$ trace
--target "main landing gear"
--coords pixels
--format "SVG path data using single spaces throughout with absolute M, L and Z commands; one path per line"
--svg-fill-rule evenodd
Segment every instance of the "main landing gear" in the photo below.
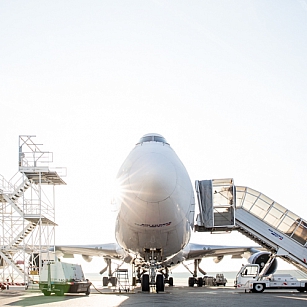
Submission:
M 114 276 L 113 275 L 111 268 L 111 259 L 107 258 L 104 258 L 105 262 L 107 263 L 106 267 L 99 272 L 101 274 L 102 274 L 108 270 L 108 276 L 104 276 L 102 280 L 102 285 L 105 287 L 109 285 L 110 282 L 113 287 L 115 287 L 117 284 L 117 278 Z M 119 268 L 122 264 L 117 267 Z
M 195 259 L 194 262 L 194 272 L 191 272 L 189 268 L 183 262 L 184 267 L 194 276 L 190 277 L 189 276 L 188 282 L 188 286 L 190 287 L 194 287 L 195 283 L 198 287 L 202 287 L 204 284 L 204 282 L 203 277 L 197 277 L 198 270 L 199 271 L 204 275 L 206 275 L 206 272 L 205 272 L 201 269 L 199 265 L 202 259 Z

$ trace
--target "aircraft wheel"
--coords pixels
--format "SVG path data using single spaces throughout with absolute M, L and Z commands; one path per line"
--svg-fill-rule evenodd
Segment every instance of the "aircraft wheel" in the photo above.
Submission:
M 137 280 L 136 282 L 136 278 L 135 275 L 132 279 L 132 286 L 136 286 Z
M 157 294 L 159 292 L 164 292 L 164 278 L 162 274 L 158 274 L 160 275 L 157 275 L 156 280 L 156 290 Z
M 203 278 L 199 277 L 198 280 L 197 285 L 198 287 L 202 287 L 203 285 Z
M 117 278 L 113 276 L 111 278 L 111 282 L 112 286 L 116 286 L 117 284 Z
M 188 282 L 189 287 L 194 287 L 194 277 L 189 277 Z
M 109 281 L 108 277 L 105 276 L 105 278 L 104 276 L 102 281 L 103 283 L 104 288 L 106 286 L 108 286 Z
M 173 286 L 174 285 L 173 282 L 173 277 L 170 277 L 169 280 L 169 286 Z
M 141 284 L 143 293 L 144 292 L 149 292 L 149 276 L 148 274 L 144 274 L 142 277 Z

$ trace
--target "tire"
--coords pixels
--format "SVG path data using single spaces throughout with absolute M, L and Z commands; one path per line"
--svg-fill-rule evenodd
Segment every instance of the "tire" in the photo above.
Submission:
M 173 281 L 173 277 L 170 277 L 169 280 L 169 286 L 173 286 L 174 285 Z
M 56 291 L 55 294 L 57 296 L 64 296 L 64 289 L 63 288 L 59 288 L 61 289 L 57 289 L 60 291 Z
M 164 278 L 162 274 L 158 274 L 160 275 L 157 275 L 156 280 L 156 290 L 157 294 L 159 292 L 164 292 Z
M 42 291 L 45 297 L 46 296 L 50 296 L 51 294 L 51 292 L 46 290 L 42 290 Z
M 132 286 L 136 286 L 137 282 L 136 283 L 136 278 L 135 275 L 132 279 Z
M 90 287 L 88 287 L 87 291 L 85 293 L 86 296 L 89 296 L 90 294 Z
M 111 278 L 111 283 L 114 288 L 117 284 L 117 278 L 113 276 Z
M 104 287 L 108 286 L 109 281 L 108 277 L 103 277 L 103 281 L 102 279 L 103 285 Z
M 253 292 L 258 293 L 260 293 L 264 291 L 265 289 L 265 284 L 263 283 L 255 283 L 253 286 Z
M 194 277 L 189 277 L 188 282 L 188 286 L 190 287 L 194 287 L 194 281 L 195 281 Z
M 202 287 L 203 285 L 203 278 L 201 277 L 199 277 L 197 281 L 197 285 L 198 287 Z
M 144 292 L 149 292 L 149 276 L 148 274 L 144 274 L 142 277 L 141 284 L 143 293 Z
M 297 292 L 298 290 L 301 294 L 302 293 L 306 290 L 303 288 L 297 288 Z

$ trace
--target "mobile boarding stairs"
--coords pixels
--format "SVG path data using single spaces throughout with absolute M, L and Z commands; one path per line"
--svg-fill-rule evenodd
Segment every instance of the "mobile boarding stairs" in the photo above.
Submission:
M 268 250 L 274 255 L 278 256 L 287 262 L 292 264 L 307 274 L 307 222 L 300 217 L 261 193 L 247 187 L 235 186 L 232 179 L 213 179 L 209 180 L 196 181 L 196 188 L 199 210 L 195 227 L 195 231 L 204 232 L 222 232 L 236 230 L 240 232 Z

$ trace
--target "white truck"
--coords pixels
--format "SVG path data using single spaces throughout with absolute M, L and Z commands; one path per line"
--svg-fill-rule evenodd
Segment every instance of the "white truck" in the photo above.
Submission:
M 267 289 L 295 289 L 301 292 L 307 291 L 307 280 L 302 280 L 300 281 L 293 277 L 289 274 L 271 274 L 267 276 L 261 276 L 260 272 L 260 268 L 258 264 L 247 264 L 242 266 L 236 277 L 235 284 L 236 289 L 240 289 L 251 292 L 260 293 Z
M 91 281 L 90 283 L 84 276 L 81 265 L 60 262 L 59 260 L 48 260 L 50 261 L 45 261 L 39 276 L 39 288 L 45 296 L 49 296 L 51 293 L 55 293 L 55 295 L 61 296 L 65 293 L 84 293 L 89 296 L 90 292 Z

